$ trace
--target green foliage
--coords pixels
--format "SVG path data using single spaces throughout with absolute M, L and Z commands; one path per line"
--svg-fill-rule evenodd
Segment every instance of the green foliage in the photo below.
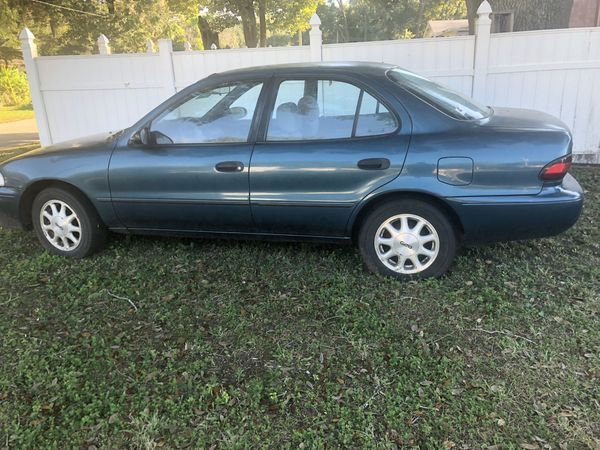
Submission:
M 41 55 L 95 53 L 97 36 L 104 34 L 108 37 L 113 52 L 120 53 L 144 51 L 147 39 L 172 38 L 175 48 L 180 48 L 186 40 L 196 47 L 219 44 L 219 33 L 234 27 L 241 29 L 246 47 L 277 43 L 287 44 L 296 42 L 298 32 L 307 31 L 309 18 L 317 11 L 321 17 L 325 43 L 409 38 L 422 35 L 428 20 L 466 17 L 465 0 L 338 0 L 326 2 L 322 0 L 203 0 L 199 3 L 194 0 L 118 0 L 92 1 L 64 0 L 51 5 L 25 0 L 0 0 L 0 59 L 7 63 L 20 55 L 18 33 L 25 26 L 29 27 L 36 37 L 39 50 Z M 260 23 L 266 27 L 261 40 Z
M 349 2 L 341 0 L 321 5 L 317 11 L 321 19 L 324 41 L 326 43 L 402 39 L 421 37 L 429 20 L 443 20 L 465 18 L 467 14 L 465 0 L 407 0 L 401 1 L 379 0 L 357 0 Z
M 285 34 L 292 35 L 309 28 L 309 20 L 323 0 L 204 0 L 201 4 L 202 15 L 205 20 L 204 26 L 209 34 L 222 31 L 224 28 L 233 26 L 241 22 L 244 32 L 245 42 L 248 47 L 255 47 L 259 41 L 257 23 L 261 21 L 261 13 L 267 29 L 271 34 Z
M 28 26 L 36 37 L 40 55 L 97 53 L 96 40 L 101 33 L 106 35 L 114 52 L 133 52 L 144 51 L 147 39 L 157 40 L 163 38 L 172 38 L 176 44 L 186 41 L 194 42 L 200 37 L 197 25 L 198 3 L 193 0 L 119 0 L 82 2 L 74 0 L 66 0 L 56 4 L 76 11 L 28 1 L 12 0 L 0 0 L 7 3 L 6 10 L 10 15 L 10 34 L 16 37 L 23 26 Z
M 11 67 L 0 67 L 0 105 L 5 106 L 10 106 L 27 104 L 31 102 L 29 91 L 29 87 L 26 74 L 21 70 Z
M 324 0 L 272 0 L 267 2 L 267 17 L 268 29 L 274 33 L 295 35 L 299 31 L 303 31 L 310 28 L 309 21 L 311 16 L 316 12 L 317 8 Z
M 114 236 L 108 249 L 94 257 L 76 262 L 43 252 L 31 232 L 0 230 L 0 442 L 8 448 L 222 448 L 506 449 L 529 448 L 597 449 L 600 441 L 598 393 L 600 334 L 598 281 L 600 277 L 600 168 L 574 168 L 574 172 L 587 191 L 584 213 L 575 228 L 555 238 L 463 250 L 452 272 L 444 279 L 403 283 L 366 273 L 353 247 L 280 243 L 170 239 Z
M 0 0 L 0 58 L 5 66 L 11 61 L 20 57 L 18 34 L 19 32 L 18 17 L 16 9 L 10 7 L 9 0 Z

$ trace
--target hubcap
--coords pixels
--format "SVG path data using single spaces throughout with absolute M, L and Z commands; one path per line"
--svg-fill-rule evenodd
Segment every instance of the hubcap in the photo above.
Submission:
M 64 251 L 73 251 L 79 246 L 81 239 L 81 225 L 79 220 L 73 209 L 69 205 L 62 201 L 58 200 L 50 200 L 43 205 L 40 212 L 40 223 L 42 231 L 48 242 L 58 249 Z
M 377 255 L 382 263 L 389 269 L 402 274 L 415 274 L 423 271 L 433 264 L 439 252 L 439 237 L 435 229 L 430 222 L 419 216 L 412 214 L 401 214 L 392 217 L 383 222 L 375 234 L 374 245 Z

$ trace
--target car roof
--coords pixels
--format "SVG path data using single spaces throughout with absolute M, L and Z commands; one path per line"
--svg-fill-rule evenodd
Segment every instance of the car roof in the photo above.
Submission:
M 313 75 L 338 73 L 343 74 L 378 75 L 383 75 L 388 70 L 396 66 L 390 64 L 369 62 L 350 62 L 332 62 L 310 63 L 296 63 L 272 65 L 261 66 L 230 70 L 213 74 L 212 77 L 219 77 L 234 78 L 237 76 L 246 78 L 254 76 L 258 77 L 263 76 L 269 76 L 274 74 L 284 76 L 305 75 L 309 74 Z

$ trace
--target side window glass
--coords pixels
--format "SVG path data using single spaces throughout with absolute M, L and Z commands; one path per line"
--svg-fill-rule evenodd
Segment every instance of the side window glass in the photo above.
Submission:
M 309 140 L 347 138 L 352 137 L 352 130 L 360 93 L 360 89 L 354 85 L 340 81 L 307 79 L 308 80 L 288 80 L 281 83 L 279 87 L 272 115 L 269 124 L 267 134 L 267 140 L 273 141 L 284 140 Z
M 360 108 L 355 132 L 355 136 L 373 136 L 391 133 L 398 127 L 395 116 L 381 103 L 367 92 L 363 92 L 363 95 Z
M 157 144 L 188 144 L 242 142 L 247 142 L 262 83 L 250 81 L 230 84 L 204 91 L 197 92 L 193 94 L 177 106 L 165 112 L 151 123 L 150 130 L 154 135 Z

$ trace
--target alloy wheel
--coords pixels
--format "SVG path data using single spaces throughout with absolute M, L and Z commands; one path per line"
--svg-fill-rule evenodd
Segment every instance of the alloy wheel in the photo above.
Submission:
M 422 217 L 414 214 L 400 214 L 389 218 L 382 223 L 375 234 L 374 243 L 376 253 L 379 259 L 386 267 L 395 272 L 408 275 L 416 274 L 425 270 L 432 265 L 438 255 L 440 246 L 440 240 L 437 232 L 431 223 Z
M 39 217 L 41 228 L 45 237 L 50 244 L 61 251 L 73 251 L 78 247 L 81 241 L 82 234 L 80 221 L 76 213 L 68 204 L 63 201 L 54 199 L 47 201 L 41 208 Z

